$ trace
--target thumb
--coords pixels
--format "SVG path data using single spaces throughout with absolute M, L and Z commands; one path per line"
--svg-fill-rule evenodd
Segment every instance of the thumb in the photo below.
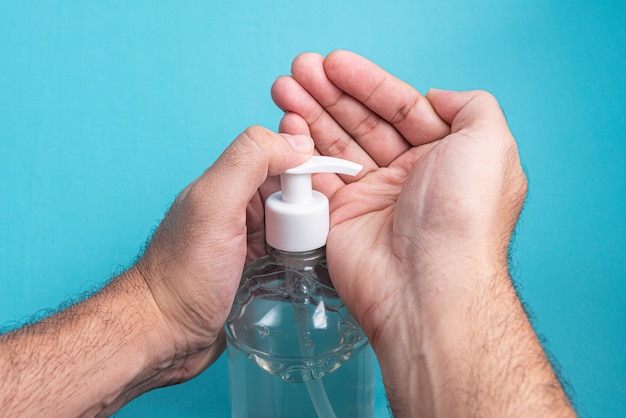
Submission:
M 254 126 L 249 128 L 237 137 L 228 147 L 211 167 L 198 179 L 198 186 L 207 194 L 206 198 L 211 199 L 219 195 L 223 206 L 221 210 L 228 210 L 231 214 L 236 215 L 243 213 L 250 199 L 268 176 L 278 175 L 288 169 L 307 161 L 313 154 L 314 147 L 312 137 L 305 135 L 298 135 L 278 134 L 260 126 Z
M 434 89 L 430 89 L 426 96 L 435 110 L 442 119 L 450 125 L 453 133 L 463 129 L 478 130 L 482 130 L 487 127 L 492 131 L 496 129 L 501 133 L 509 130 L 504 115 L 496 98 L 488 92 L 479 90 L 462 92 Z

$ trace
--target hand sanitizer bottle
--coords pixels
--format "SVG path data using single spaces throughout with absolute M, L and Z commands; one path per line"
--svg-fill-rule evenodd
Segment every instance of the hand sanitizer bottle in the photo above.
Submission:
M 374 382 L 375 356 L 361 328 L 342 302 L 332 285 L 326 262 L 325 246 L 329 228 L 329 201 L 322 193 L 312 190 L 311 173 L 326 172 L 355 175 L 362 169 L 361 165 L 335 158 L 314 156 L 307 162 L 281 174 L 281 191 L 270 196 L 266 202 L 266 241 L 268 245 L 268 255 L 249 265 L 245 270 L 230 314 L 225 325 L 230 374 L 232 417 L 319 417 L 324 418 L 347 417 L 374 417 Z

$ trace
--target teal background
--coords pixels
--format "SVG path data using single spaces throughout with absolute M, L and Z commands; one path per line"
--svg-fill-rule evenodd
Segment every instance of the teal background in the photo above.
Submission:
M 625 260 L 626 152 L 626 1 L 503 0 L 393 1 L 171 1 L 0 1 L 0 305 L 0 327 L 11 327 L 109 279 L 131 262 L 178 192 L 210 165 L 232 139 L 251 123 L 276 128 L 281 115 L 271 102 L 268 89 L 277 76 L 289 72 L 290 62 L 299 52 L 350 49 L 364 55 L 424 92 L 430 87 L 489 90 L 498 97 L 517 139 L 531 188 L 517 236 L 513 260 L 522 295 L 536 316 L 536 328 L 559 363 L 581 416 L 626 417 L 626 273 Z M 224 358 L 194 381 L 146 394 L 119 411 L 118 417 L 214 417 L 228 415 L 227 367 Z M 377 416 L 387 416 L 382 385 L 378 380 Z

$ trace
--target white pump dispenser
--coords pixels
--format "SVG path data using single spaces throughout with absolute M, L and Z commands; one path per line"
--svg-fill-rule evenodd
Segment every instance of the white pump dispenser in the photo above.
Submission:
M 333 157 L 319 156 L 313 156 L 310 160 L 281 174 L 281 191 L 273 194 L 266 201 L 265 213 L 266 217 L 266 241 L 268 245 L 279 250 L 290 252 L 299 252 L 308 251 L 323 247 L 326 243 L 329 229 L 329 206 L 327 197 L 323 194 L 312 189 L 311 173 L 333 173 L 351 175 L 357 175 L 363 167 L 359 164 Z

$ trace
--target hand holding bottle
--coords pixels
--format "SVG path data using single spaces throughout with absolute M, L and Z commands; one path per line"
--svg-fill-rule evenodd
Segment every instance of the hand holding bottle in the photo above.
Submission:
M 307 161 L 314 151 L 311 137 L 279 135 L 257 126 L 242 133 L 208 170 L 182 192 L 171 207 L 139 262 L 90 298 L 42 321 L 0 336 L 0 373 L 4 382 L 0 390 L 0 408 L 3 416 L 108 416 L 135 397 L 151 389 L 184 381 L 198 374 L 216 359 L 224 349 L 223 324 L 229 312 L 246 258 L 257 258 L 264 248 L 262 201 L 274 190 L 265 179 Z
M 293 62 L 292 77 L 278 78 L 272 90 L 276 104 L 287 112 L 280 126 L 285 133 L 311 133 L 321 154 L 340 157 L 364 164 L 365 170 L 355 179 L 324 176 L 315 187 L 331 197 L 331 230 L 327 247 L 330 272 L 337 291 L 367 333 L 379 359 L 389 399 L 396 416 L 454 416 L 473 410 L 484 411 L 483 415 L 508 416 L 523 413 L 539 416 L 552 407 L 570 413 L 569 405 L 518 300 L 508 275 L 507 254 L 510 239 L 525 197 L 527 183 L 520 164 L 517 147 L 495 98 L 484 92 L 455 92 L 432 90 L 425 96 L 358 55 L 339 50 L 325 58 L 315 54 L 303 54 Z M 502 375 L 514 380 L 516 384 L 502 384 Z M 528 397 L 529 392 L 542 394 Z
M 154 235 L 145 254 L 134 268 L 147 282 L 161 314 L 167 323 L 165 329 L 172 333 L 173 347 L 186 347 L 195 356 L 187 356 L 180 366 L 181 379 L 187 379 L 198 373 L 219 356 L 224 348 L 222 327 L 227 316 L 246 260 L 257 258 L 265 252 L 263 206 L 264 199 L 276 189 L 270 187 L 266 179 L 308 160 L 314 151 L 310 137 L 275 134 L 264 128 L 252 126 L 239 136 L 207 171 L 184 190 L 177 198 Z

